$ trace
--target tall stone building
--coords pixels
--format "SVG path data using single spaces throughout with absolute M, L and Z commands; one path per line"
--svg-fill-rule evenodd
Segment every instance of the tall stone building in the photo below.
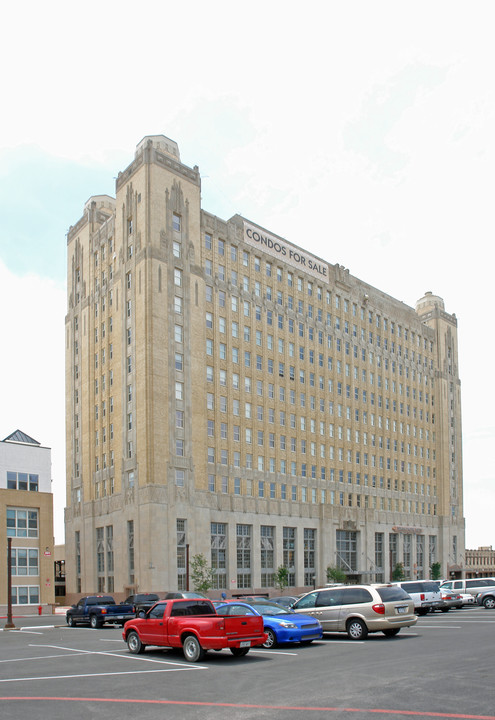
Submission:
M 289 569 L 290 587 L 301 588 L 325 582 L 327 566 L 343 568 L 351 581 L 388 581 L 396 564 L 402 561 L 407 577 L 428 577 L 431 564 L 440 561 L 443 575 L 462 573 L 464 545 L 461 445 L 461 421 L 456 318 L 445 311 L 443 300 L 428 292 L 413 309 L 356 278 L 340 265 L 333 265 L 238 215 L 225 222 L 201 208 L 199 168 L 182 165 L 177 144 L 163 136 L 150 136 L 139 142 L 133 162 L 117 176 L 116 197 L 94 196 L 87 201 L 82 218 L 68 232 L 68 308 L 66 320 L 67 464 L 66 557 L 68 593 L 172 590 L 188 586 L 188 558 L 202 552 L 216 571 L 216 589 L 235 591 L 273 588 L 276 569 L 283 564 Z

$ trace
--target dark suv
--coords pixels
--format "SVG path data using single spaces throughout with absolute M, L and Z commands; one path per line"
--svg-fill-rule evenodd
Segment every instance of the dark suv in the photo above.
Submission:
M 146 611 L 153 606 L 156 602 L 160 600 L 159 595 L 152 593 L 138 593 L 129 596 L 126 600 L 126 604 L 132 605 L 137 616 L 139 611 L 143 610 Z

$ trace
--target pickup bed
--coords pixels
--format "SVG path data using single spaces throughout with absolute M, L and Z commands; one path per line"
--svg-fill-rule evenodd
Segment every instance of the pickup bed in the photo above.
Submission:
M 85 596 L 79 600 L 77 604 L 71 606 L 66 613 L 66 622 L 69 627 L 73 627 L 77 624 L 84 623 L 89 623 L 92 628 L 99 628 L 105 623 L 111 623 L 123 625 L 128 620 L 135 617 L 134 609 L 132 605 L 122 603 L 117 605 L 113 597 L 109 596 Z
M 152 646 L 182 648 L 185 659 L 190 662 L 201 660 L 207 650 L 220 650 L 228 647 L 233 655 L 238 657 L 246 655 L 251 647 L 261 645 L 267 640 L 263 627 L 263 618 L 259 616 L 239 616 L 225 617 L 217 615 L 214 607 L 208 599 L 173 599 L 157 603 L 147 613 L 141 612 L 138 617 L 125 623 L 123 637 L 131 653 L 138 654 L 143 652 L 148 645 Z

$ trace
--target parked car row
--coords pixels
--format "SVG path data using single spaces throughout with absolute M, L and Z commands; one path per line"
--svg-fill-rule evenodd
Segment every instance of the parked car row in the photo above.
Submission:
M 72 627 L 79 623 L 89 623 L 93 628 L 100 627 L 107 621 L 124 626 L 123 636 L 131 653 L 142 653 L 147 646 L 182 647 L 186 660 L 194 662 L 202 658 L 206 650 L 228 648 L 237 657 L 246 655 L 251 647 L 260 646 L 271 648 L 283 643 L 310 643 L 323 637 L 323 632 L 346 633 L 351 640 L 363 640 L 371 633 L 381 632 L 389 638 L 397 635 L 402 628 L 415 626 L 419 616 L 438 609 L 443 612 L 477 602 L 487 608 L 495 608 L 495 580 L 484 578 L 476 600 L 474 594 L 457 592 L 450 581 L 439 584 L 428 579 L 369 585 L 351 585 L 337 584 L 313 590 L 298 596 L 279 596 L 271 599 L 261 596 L 248 596 L 212 601 L 198 593 L 178 591 L 166 593 L 164 599 L 153 593 L 138 593 L 130 596 L 118 606 L 111 596 L 86 596 L 66 611 L 67 624 Z

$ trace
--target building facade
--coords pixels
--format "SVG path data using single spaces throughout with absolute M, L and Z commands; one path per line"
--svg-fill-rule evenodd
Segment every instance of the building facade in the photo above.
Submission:
M 11 568 L 12 604 L 18 612 L 31 607 L 48 606 L 54 603 L 53 550 L 54 546 L 53 525 L 53 498 L 51 484 L 51 450 L 17 429 L 0 443 L 0 508 L 4 520 L 0 527 L 0 546 L 6 549 L 11 537 Z M 7 564 L 2 562 L 0 573 L 0 607 L 6 608 L 8 601 Z
M 67 473 L 66 552 L 68 593 L 173 590 L 188 585 L 188 558 L 202 552 L 214 568 L 216 589 L 242 591 L 273 587 L 277 568 L 287 566 L 292 589 L 325 583 L 327 567 L 341 567 L 352 581 L 388 581 L 396 564 L 401 562 L 408 577 L 428 577 L 431 564 L 440 561 L 443 573 L 462 574 L 464 555 L 460 386 L 455 315 L 447 313 L 442 299 L 428 292 L 413 309 L 356 278 L 340 265 L 333 265 L 237 214 L 226 222 L 201 209 L 199 169 L 182 165 L 177 144 L 161 135 L 143 138 L 129 167 L 117 176 L 115 198 L 94 195 L 86 204 L 82 218 L 68 232 L 68 309 L 66 319 L 66 363 Z
M 484 577 L 495 577 L 495 551 L 492 546 L 482 546 L 477 549 L 466 549 L 465 554 L 465 577 L 469 578 Z

